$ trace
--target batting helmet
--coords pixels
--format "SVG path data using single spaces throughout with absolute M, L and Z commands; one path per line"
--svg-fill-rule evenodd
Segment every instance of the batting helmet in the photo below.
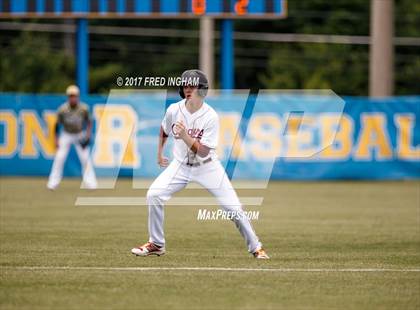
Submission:
M 196 69 L 191 69 L 193 70 L 188 70 L 183 72 L 181 76 L 181 84 L 179 88 L 179 93 L 181 97 L 181 98 L 185 98 L 185 95 L 183 89 L 184 86 L 197 86 L 198 88 L 198 93 L 201 97 L 205 97 L 207 94 L 209 86 L 208 85 L 208 80 L 205 74 L 201 71 Z M 198 85 L 197 83 L 198 80 Z

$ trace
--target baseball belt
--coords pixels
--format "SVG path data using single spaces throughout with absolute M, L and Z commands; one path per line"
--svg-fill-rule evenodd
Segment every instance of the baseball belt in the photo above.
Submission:
M 202 165 L 203 165 L 212 161 L 212 159 L 210 156 L 209 158 L 200 163 L 201 162 L 191 163 L 186 163 L 186 165 L 192 167 L 196 167 Z

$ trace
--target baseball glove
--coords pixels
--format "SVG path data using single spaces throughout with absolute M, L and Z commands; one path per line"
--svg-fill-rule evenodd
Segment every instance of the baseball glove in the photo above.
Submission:
M 90 138 L 86 137 L 81 138 L 79 139 L 79 143 L 83 149 L 87 147 L 88 146 L 90 142 Z

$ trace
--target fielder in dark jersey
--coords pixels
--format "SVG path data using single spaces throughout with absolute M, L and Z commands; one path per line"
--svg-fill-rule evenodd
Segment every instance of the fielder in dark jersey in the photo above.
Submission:
M 52 190 L 56 189 L 61 181 L 62 177 L 63 169 L 64 164 L 71 146 L 75 146 L 78 156 L 82 165 L 83 177 L 83 187 L 93 189 L 97 187 L 97 183 L 96 178 L 92 164 L 89 158 L 89 149 L 88 145 L 90 140 L 92 123 L 87 105 L 79 101 L 79 90 L 77 86 L 72 85 L 67 88 L 66 93 L 69 100 L 59 107 L 57 114 L 56 133 L 56 143 L 57 151 L 48 181 L 47 187 Z M 60 126 L 63 128 L 60 133 Z

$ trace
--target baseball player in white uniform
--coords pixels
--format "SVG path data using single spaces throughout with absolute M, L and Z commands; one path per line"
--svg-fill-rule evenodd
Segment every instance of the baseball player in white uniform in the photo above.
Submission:
M 59 107 L 57 114 L 57 122 L 55 127 L 56 141 L 56 146 L 57 150 L 47 184 L 47 188 L 53 190 L 57 188 L 62 179 L 63 167 L 69 152 L 71 146 L 74 145 L 82 166 L 83 180 L 83 187 L 94 190 L 97 186 L 97 182 L 92 163 L 89 157 L 89 144 L 91 135 L 92 123 L 87 105 L 79 102 L 79 87 L 72 85 L 67 88 L 66 93 L 69 100 Z M 59 135 L 59 130 L 60 124 L 63 128 Z
M 245 240 L 248 250 L 256 259 L 269 259 L 243 210 L 240 202 L 223 167 L 217 158 L 215 150 L 218 144 L 219 126 L 218 116 L 214 109 L 203 101 L 208 91 L 208 81 L 204 73 L 198 70 L 187 70 L 181 76 L 182 84 L 180 94 L 183 100 L 169 106 L 161 125 L 158 152 L 158 165 L 166 168 L 151 185 L 147 193 L 147 199 L 149 210 L 148 228 L 149 232 L 149 241 L 141 246 L 133 248 L 131 252 L 138 256 L 161 255 L 165 254 L 165 242 L 163 226 L 164 218 L 164 203 L 170 199 L 172 195 L 182 189 L 190 182 L 197 182 L 215 196 L 223 209 L 238 215 L 232 218 L 237 228 Z M 167 158 L 163 157 L 163 149 L 169 135 L 175 138 L 173 152 L 174 159 L 169 163 Z

